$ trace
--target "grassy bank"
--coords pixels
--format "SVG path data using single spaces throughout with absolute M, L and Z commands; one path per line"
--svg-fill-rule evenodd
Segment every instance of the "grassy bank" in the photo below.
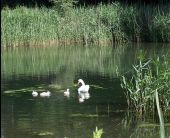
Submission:
M 111 5 L 99 5 L 96 7 L 84 7 L 70 8 L 64 12 L 60 12 L 56 9 L 38 8 L 31 8 L 19 7 L 12 10 L 7 8 L 6 8 L 1 11 L 1 17 L 2 21 L 1 26 L 1 44 L 4 46 L 24 45 L 23 44 L 29 45 L 31 44 L 54 43 L 64 43 L 68 44 L 76 42 L 86 44 L 91 43 L 100 44 L 114 42 L 118 43 L 122 42 L 133 41 L 139 42 L 141 41 L 164 42 L 170 42 L 170 13 L 168 9 L 168 6 L 164 5 L 158 7 L 146 6 L 139 6 L 135 5 L 131 6 L 122 5 L 118 3 L 115 3 Z

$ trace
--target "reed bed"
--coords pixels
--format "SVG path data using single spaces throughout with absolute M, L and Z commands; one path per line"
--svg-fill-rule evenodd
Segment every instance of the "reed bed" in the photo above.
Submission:
M 92 43 L 95 44 L 101 44 L 112 43 L 114 42 L 119 43 L 131 41 L 139 42 L 143 41 L 162 42 L 170 42 L 170 20 L 170 13 L 167 5 L 163 5 L 158 7 L 146 6 L 141 6 L 135 5 L 131 6 L 123 5 L 119 3 L 115 3 L 108 5 L 103 5 L 101 4 L 95 7 L 79 7 L 71 8 L 66 12 L 62 13 L 58 10 L 56 8 L 48 9 L 44 7 L 38 8 L 34 8 L 18 7 L 14 9 L 4 8 L 1 12 L 1 17 L 2 21 L 1 26 L 1 43 L 3 47 L 9 46 L 28 45 L 32 45 L 54 43 L 62 44 L 79 43 L 87 45 Z
M 170 83 L 170 68 L 169 55 L 163 55 L 160 57 L 154 58 L 147 60 L 144 58 L 140 58 L 139 62 L 137 65 L 133 65 L 133 71 L 131 79 L 125 76 L 121 76 L 121 86 L 124 90 L 126 96 L 127 102 L 129 108 L 134 110 L 139 116 L 153 116 L 157 115 L 156 110 L 156 105 L 155 94 L 158 93 L 156 97 L 159 97 L 160 106 L 160 110 L 162 110 L 164 115 L 165 115 L 169 112 L 170 96 L 170 89 L 169 91 Z

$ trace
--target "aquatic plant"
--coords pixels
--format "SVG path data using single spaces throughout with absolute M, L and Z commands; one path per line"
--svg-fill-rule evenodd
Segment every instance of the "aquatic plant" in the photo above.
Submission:
M 156 106 L 155 97 L 155 93 L 157 90 L 159 97 L 160 103 L 160 107 L 164 114 L 167 110 L 169 105 L 168 105 L 170 97 L 170 89 L 169 91 L 170 83 L 170 63 L 168 57 L 169 56 L 162 56 L 162 59 L 158 58 L 154 59 L 150 59 L 146 61 L 140 59 L 139 64 L 135 65 L 133 65 L 133 70 L 132 77 L 128 78 L 123 75 L 122 77 L 121 75 L 121 86 L 124 90 L 124 92 L 126 96 L 128 107 L 135 110 L 137 114 L 142 115 L 155 114 Z
M 93 138 L 101 138 L 101 137 L 103 133 L 103 129 L 98 129 L 98 127 L 96 127 L 96 129 L 93 133 Z
M 49 9 L 44 7 L 40 8 L 36 8 L 16 7 L 15 9 L 3 8 L 1 12 L 1 17 L 2 21 L 1 26 L 1 43 L 3 47 L 10 46 L 27 45 L 35 45 L 42 44 L 54 43 L 63 45 L 67 45 L 73 43 L 78 43 L 87 45 L 92 43 L 95 44 L 102 45 L 115 42 L 115 43 L 119 43 L 131 41 L 139 42 L 141 41 L 164 42 L 170 42 L 169 23 L 169 16 L 170 18 L 169 10 L 167 5 L 161 5 L 157 7 L 152 5 L 148 6 L 142 5 L 144 6 L 135 5 L 131 6 L 123 5 L 119 3 L 114 3 L 109 5 L 105 5 L 101 4 L 97 6 L 93 7 L 73 7 L 72 2 L 73 4 L 74 0 L 70 0 L 68 4 L 65 0 L 57 0 L 59 7 Z
M 165 138 L 165 131 L 164 124 L 164 120 L 162 112 L 160 108 L 159 99 L 157 89 L 155 91 L 155 96 L 157 109 L 160 122 L 160 136 L 161 138 Z
M 170 125 L 169 121 L 167 121 L 163 124 L 164 126 L 164 130 L 163 132 L 161 128 L 161 127 L 156 120 L 152 120 L 149 118 L 145 118 L 145 120 L 142 119 L 144 118 L 137 118 L 134 114 L 133 112 L 126 112 L 125 115 L 125 119 L 124 117 L 121 124 L 122 128 L 121 130 L 123 135 L 122 137 L 127 137 L 127 133 L 128 134 L 130 133 L 129 137 L 133 138 L 140 137 L 144 138 L 144 137 L 148 138 L 149 137 L 157 137 L 161 138 L 162 137 L 159 135 L 163 134 L 162 136 L 164 136 L 166 138 L 170 135 L 170 133 L 169 129 Z M 134 132 L 131 132 L 132 128 L 136 128 L 132 131 Z M 164 134 L 163 133 L 164 131 Z

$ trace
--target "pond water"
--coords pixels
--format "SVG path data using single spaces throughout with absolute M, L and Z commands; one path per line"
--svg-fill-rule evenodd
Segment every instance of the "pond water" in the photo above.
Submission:
M 1 56 L 1 138 L 38 138 L 42 137 L 49 138 L 92 138 L 96 126 L 104 131 L 103 138 L 150 137 L 159 137 L 159 126 L 145 127 L 146 123 L 154 123 L 147 120 L 136 120 L 131 112 L 127 112 L 126 100 L 120 85 L 120 81 L 116 75 L 117 70 L 122 73 L 129 73 L 133 64 L 137 63 L 137 58 L 141 52 L 145 54 L 148 57 L 158 56 L 167 53 L 170 49 L 168 45 L 156 44 L 142 44 L 138 45 L 132 44 L 127 45 L 113 46 L 91 46 L 87 47 L 81 46 L 55 46 L 26 48 L 14 48 L 2 49 Z M 77 91 L 78 87 L 77 82 L 80 78 L 90 85 L 90 98 L 83 102 L 79 102 L 78 93 Z M 32 94 L 33 89 L 39 92 L 50 90 L 52 95 L 49 97 L 33 97 Z M 65 97 L 63 93 L 68 87 L 70 90 L 70 98 Z M 170 127 L 168 124 L 165 128 L 166 136 L 170 136 Z M 155 122 L 159 125 L 159 121 Z M 164 120 L 167 122 L 170 120 Z

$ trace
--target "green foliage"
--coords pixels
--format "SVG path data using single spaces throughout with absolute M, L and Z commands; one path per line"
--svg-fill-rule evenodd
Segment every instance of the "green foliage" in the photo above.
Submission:
M 161 60 L 159 59 L 161 58 L 151 59 L 147 61 L 142 61 L 140 58 L 139 64 L 133 66 L 133 73 L 131 79 L 129 79 L 124 76 L 121 77 L 121 87 L 125 90 L 125 94 L 127 99 L 128 106 L 136 110 L 136 112 L 140 114 L 140 115 L 144 115 L 150 111 L 150 112 L 154 113 L 155 109 L 155 92 L 157 89 L 159 96 L 160 100 L 160 104 L 163 111 L 165 111 L 168 107 L 167 100 L 169 103 L 170 95 L 170 89 L 169 91 L 170 83 L 170 63 L 168 57 L 169 56 L 163 56 Z
M 40 44 L 49 42 L 54 43 L 64 43 L 68 44 L 73 43 L 82 43 L 86 45 L 91 44 L 106 44 L 114 42 L 119 43 L 130 41 L 140 42 L 141 41 L 166 42 L 170 42 L 170 24 L 169 20 L 170 16 L 169 11 L 166 5 L 163 5 L 159 7 L 145 6 L 139 6 L 135 5 L 131 6 L 123 5 L 119 3 L 114 3 L 109 5 L 105 5 L 101 4 L 95 7 L 74 7 L 75 0 L 55 0 L 55 8 L 49 9 L 43 7 L 41 8 L 32 8 L 18 7 L 13 10 L 6 8 L 1 11 L 1 17 L 2 21 L 1 26 L 1 35 L 2 33 L 1 42 L 2 46 L 7 46 L 24 45 L 22 44 L 29 45 Z
M 101 137 L 103 133 L 103 129 L 98 129 L 96 126 L 96 129 L 93 133 L 93 138 L 101 138 Z
M 153 22 L 153 31 L 154 29 L 156 36 L 154 37 L 157 37 L 158 41 L 163 41 L 170 42 L 170 13 L 165 16 L 163 13 L 163 15 L 159 14 L 154 17 Z
M 58 12 L 62 15 L 67 15 L 67 13 L 71 11 L 71 10 L 77 2 L 76 0 L 53 0 L 51 1 L 55 4 L 54 8 L 58 10 Z

